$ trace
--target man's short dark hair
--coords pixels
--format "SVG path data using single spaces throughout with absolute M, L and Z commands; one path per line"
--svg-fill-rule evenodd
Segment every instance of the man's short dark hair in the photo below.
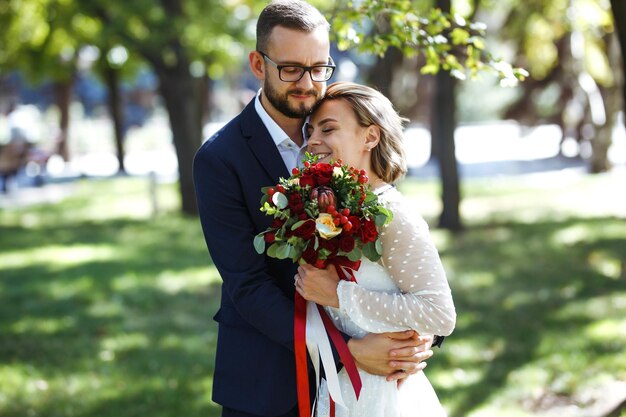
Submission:
M 270 36 L 274 27 L 280 26 L 291 29 L 299 30 L 308 33 L 319 27 L 323 27 L 329 31 L 330 25 L 323 15 L 314 7 L 305 1 L 297 0 L 276 0 L 267 5 L 260 15 L 257 22 L 256 35 L 257 40 L 256 47 L 258 51 L 267 52 Z

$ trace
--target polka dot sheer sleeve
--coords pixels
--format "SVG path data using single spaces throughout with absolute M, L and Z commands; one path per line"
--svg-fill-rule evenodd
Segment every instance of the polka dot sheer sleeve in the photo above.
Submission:
M 338 292 L 340 308 L 360 327 L 369 332 L 378 333 L 413 329 L 422 334 L 434 334 L 446 336 L 453 331 L 456 321 L 456 314 L 449 285 L 437 250 L 430 235 L 427 223 L 396 189 L 392 189 L 380 195 L 380 199 L 394 214 L 393 221 L 382 230 L 383 254 L 380 263 L 399 290 L 395 292 L 371 291 L 353 282 L 341 281 L 338 287 Z

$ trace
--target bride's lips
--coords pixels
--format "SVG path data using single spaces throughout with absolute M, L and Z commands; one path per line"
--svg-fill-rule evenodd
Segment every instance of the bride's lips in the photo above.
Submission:
M 318 152 L 320 153 L 315 153 L 314 155 L 319 157 L 318 161 L 321 161 L 327 159 L 331 157 L 332 153 L 324 152 Z

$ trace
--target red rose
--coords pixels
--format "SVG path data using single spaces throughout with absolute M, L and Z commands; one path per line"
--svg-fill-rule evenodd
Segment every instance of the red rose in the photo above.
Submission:
M 335 255 L 339 249 L 339 239 L 335 238 L 331 238 L 333 239 L 319 239 L 319 246 L 320 248 L 328 250 L 331 254 L 330 255 L 331 257 Z
M 315 221 L 311 220 L 307 220 L 299 227 L 293 231 L 295 236 L 299 237 L 306 240 L 310 239 L 313 235 L 316 229 L 316 225 Z
M 318 184 L 324 186 L 330 183 L 332 178 L 333 170 L 333 166 L 326 164 L 318 164 L 317 167 L 318 168 L 315 173 L 315 178 Z
M 350 235 L 345 235 L 347 236 L 342 237 L 339 242 L 339 249 L 344 252 L 347 253 L 351 252 L 354 249 L 355 245 L 355 241 L 354 237 Z
M 363 224 L 361 228 L 360 233 L 361 241 L 364 243 L 370 242 L 374 242 L 378 236 L 378 232 L 376 228 L 375 223 L 371 220 L 366 220 Z
M 302 187 L 304 187 L 308 185 L 312 187 L 315 186 L 315 182 L 313 176 L 309 174 L 305 174 L 300 177 L 299 184 Z

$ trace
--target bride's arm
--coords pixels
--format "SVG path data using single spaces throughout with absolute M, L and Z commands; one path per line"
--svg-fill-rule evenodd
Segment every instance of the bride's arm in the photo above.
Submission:
M 401 198 L 389 204 L 395 217 L 382 233 L 383 253 L 382 261 L 390 276 L 402 292 L 398 293 L 389 293 L 368 290 L 353 282 L 342 281 L 338 283 L 337 291 L 340 307 L 358 325 L 366 331 L 378 333 L 413 329 L 423 334 L 449 335 L 455 327 L 456 314 L 448 282 L 438 253 L 430 236 L 427 224 L 421 217 L 410 209 L 404 200 Z

